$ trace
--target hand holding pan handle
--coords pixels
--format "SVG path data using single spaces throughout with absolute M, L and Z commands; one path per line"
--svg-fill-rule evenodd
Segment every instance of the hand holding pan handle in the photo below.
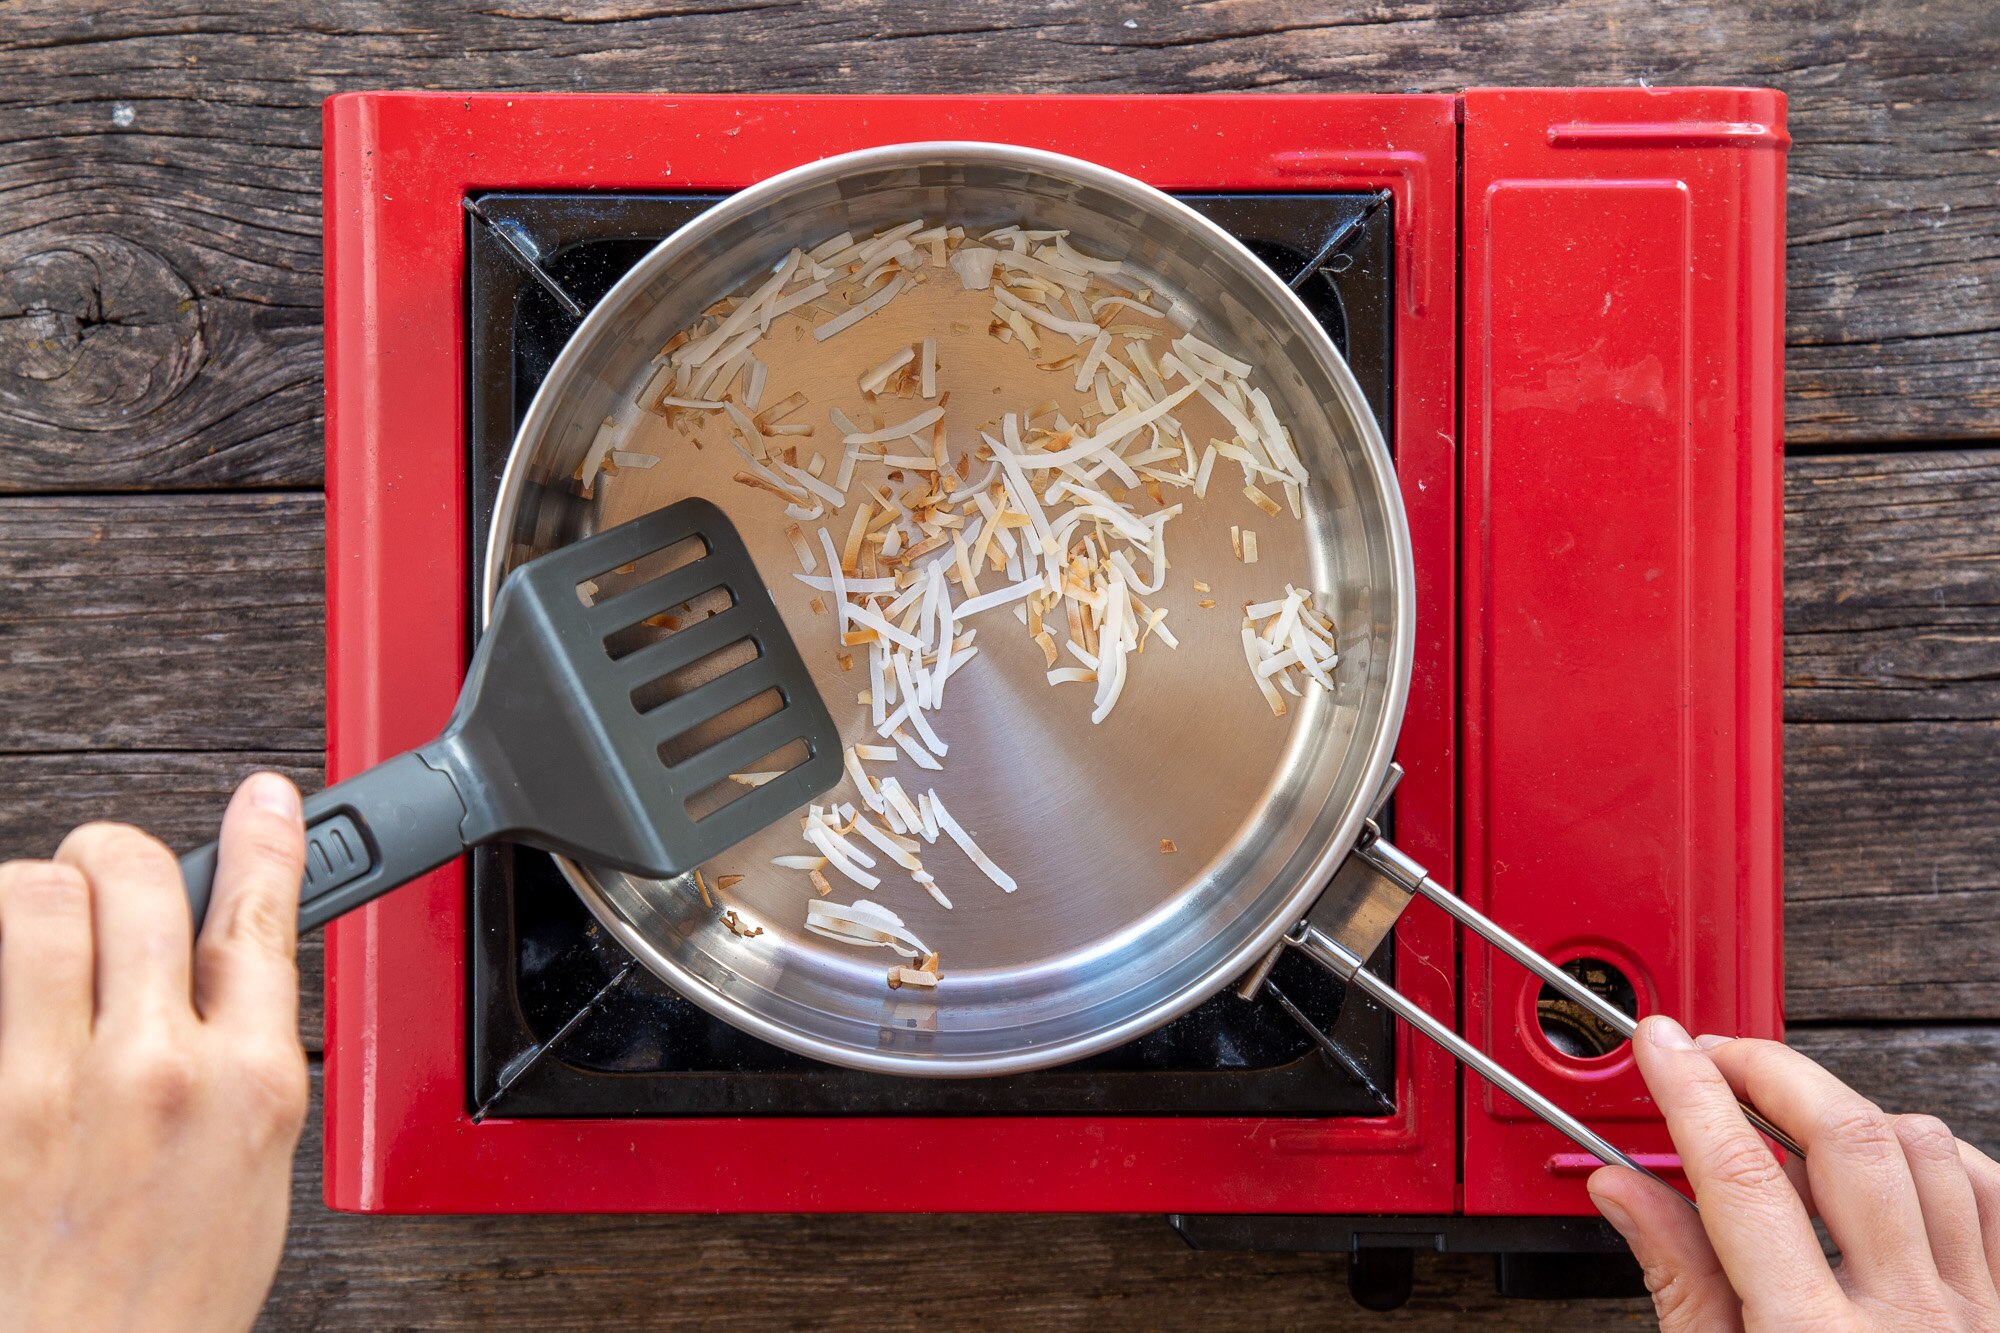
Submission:
M 1381 836 L 1377 820 L 1402 771 L 1393 765 L 1360 840 L 1330 887 L 1322 905 L 1334 907 L 1330 927 L 1308 919 L 1286 936 L 1285 945 L 1299 950 L 1394 1013 L 1599 1160 L 1654 1174 L 1527 1084 L 1363 965 L 1413 896 L 1423 896 L 1565 996 L 1629 1040 L 1636 1030 L 1636 1021 L 1432 879 L 1421 865 Z M 1801 1148 L 1751 1107 L 1742 1107 L 1751 1123 L 1789 1152 L 1803 1157 Z M 1245 998 L 1254 998 L 1278 952 L 1274 950 L 1237 991 Z M 1315 917 L 1329 916 L 1316 907 Z

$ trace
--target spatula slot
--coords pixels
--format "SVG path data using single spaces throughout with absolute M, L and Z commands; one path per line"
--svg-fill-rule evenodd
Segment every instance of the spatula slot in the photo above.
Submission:
M 613 660 L 619 660 L 642 648 L 693 626 L 733 608 L 737 604 L 733 592 L 727 586 L 717 586 L 695 595 L 669 609 L 607 635 L 604 640 L 606 651 Z
M 659 745 L 658 752 L 663 763 L 670 768 L 676 767 L 782 711 L 786 705 L 783 693 L 773 686 L 702 720 L 695 726 L 670 737 Z M 712 680 L 722 673 L 716 671 L 707 678 Z
M 766 778 L 783 775 L 807 762 L 812 756 L 812 750 L 803 739 L 795 739 L 753 762 L 737 774 L 726 777 L 690 795 L 683 804 L 690 821 L 700 822 L 755 791 L 763 782 L 741 781 L 737 778 Z
M 634 688 L 630 695 L 633 707 L 643 714 L 663 706 L 728 673 L 756 661 L 763 653 L 755 640 L 744 636 L 687 664 L 656 677 Z
M 712 547 L 698 534 L 683 538 L 629 561 L 596 572 L 578 584 L 579 596 L 586 606 L 600 604 L 615 595 L 693 564 L 709 555 Z M 586 592 L 591 585 L 595 585 L 595 592 Z

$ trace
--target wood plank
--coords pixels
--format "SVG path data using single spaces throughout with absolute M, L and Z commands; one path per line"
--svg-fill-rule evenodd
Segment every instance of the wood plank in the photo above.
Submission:
M 1796 1020 L 2000 1017 L 2000 740 L 2000 530 L 1991 517 L 2000 503 L 2000 450 L 1790 459 L 1786 479 L 1786 941 L 1789 1014 Z
M 1795 1021 L 1946 1019 L 2000 1018 L 2000 780 L 2000 722 L 1798 724 L 1786 727 L 1786 957 L 1788 1013 Z
M 1786 472 L 1785 572 L 1786 576 L 1785 674 L 1787 719 L 1796 722 L 2000 719 L 2000 523 L 2000 450 L 1790 459 Z
M 256 768 L 275 768 L 309 792 L 323 783 L 320 756 L 280 752 L 205 751 L 32 754 L 0 754 L 0 859 L 49 856 L 69 828 L 92 819 L 110 819 L 140 825 L 178 851 L 194 847 L 214 836 L 218 818 L 235 783 Z M 301 1034 L 309 1052 L 323 1048 L 323 957 L 321 939 L 316 931 L 300 940 Z
M 0 200 L 10 220 L 0 244 L 0 490 L 314 484 L 320 476 L 318 102 L 356 87 L 578 88 L 691 92 L 812 86 L 854 91 L 1452 91 L 1474 83 L 1766 83 L 1792 95 L 1788 425 L 1794 444 L 2000 438 L 2000 216 L 1989 186 L 2000 121 L 1976 110 L 2000 97 L 2000 22 L 1988 0 L 1939 0 L 1914 24 L 1897 0 L 1720 7 L 1697 24 L 1645 0 L 1591 0 L 1554 12 L 1452 0 L 1409 13 L 1383 9 L 1329 17 L 1296 0 L 1051 10 L 1031 0 L 963 0 L 886 14 L 858 0 L 829 4 L 804 21 L 792 5 L 640 8 L 598 0 L 426 6 L 420 20 L 393 21 L 367 0 L 326 0 L 253 14 L 211 12 L 202 0 L 167 0 L 142 10 L 59 0 L 12 5 L 1 45 Z
M 363 1217 L 331 1213 L 321 1204 L 317 1069 L 314 1114 L 294 1167 L 293 1223 L 263 1328 L 511 1326 L 553 1330 L 679 1325 L 733 1330 L 804 1324 L 835 1329 L 986 1326 L 1004 1308 L 1010 1324 L 1041 1329 L 1273 1327 L 1376 1328 L 1382 1318 L 1357 1309 L 1344 1293 L 1344 1260 L 1323 1255 L 1198 1253 L 1185 1248 L 1157 1216 Z M 1892 1111 L 1924 1110 L 1942 1116 L 1961 1136 L 1990 1149 L 2000 1145 L 2000 1085 L 1985 1074 L 2000 1063 L 2000 1029 L 1954 1028 L 1815 1028 L 1795 1033 L 1794 1044 Z M 1416 1294 L 1403 1319 L 1519 1330 L 1594 1329 L 1645 1321 L 1645 1302 L 1513 1302 L 1492 1295 L 1490 1261 L 1480 1257 L 1423 1255 L 1418 1258 Z
M 27 752 L 105 749 L 322 751 L 324 620 L 323 503 L 317 493 L 0 499 L 0 698 L 7 701 L 8 719 L 0 751 Z
M 1929 1113 L 1944 1119 L 1960 1138 L 2000 1157 L 2000 1082 L 1992 1074 L 2000 1065 L 2000 1028 L 1956 1025 L 1933 1027 L 1835 1027 L 1800 1029 L 1790 1033 L 1788 1042 L 1892 1113 Z

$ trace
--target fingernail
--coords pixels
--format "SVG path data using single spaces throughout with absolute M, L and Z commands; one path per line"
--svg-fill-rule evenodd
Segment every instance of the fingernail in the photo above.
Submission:
M 1630 1239 L 1635 1229 L 1635 1224 L 1627 1211 L 1613 1200 L 1591 1191 L 1590 1197 L 1594 1205 L 1609 1224 L 1623 1236 Z
M 264 772 L 253 775 L 246 783 L 248 799 L 253 806 L 288 818 L 298 818 L 300 814 L 300 797 L 290 782 L 275 773 Z
M 1703 1050 L 1712 1050 L 1734 1039 L 1730 1036 L 1710 1034 L 1705 1034 L 1696 1038 L 1696 1045 Z
M 1684 1028 L 1672 1018 L 1664 1016 L 1654 1016 L 1648 1020 L 1648 1035 L 1653 1044 L 1669 1050 L 1685 1051 L 1695 1049 L 1693 1042 Z

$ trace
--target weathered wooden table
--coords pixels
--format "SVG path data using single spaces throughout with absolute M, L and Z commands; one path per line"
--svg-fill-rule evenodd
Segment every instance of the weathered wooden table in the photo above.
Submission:
M 2000 11 L 1988 0 L 1784 0 L 1752 11 L 1613 0 L 1564 6 L 1327 4 L 1224 0 L 1198 5 L 961 0 L 905 5 L 748 0 L 502 0 L 490 6 L 298 0 L 282 7 L 20 1 L 0 6 L 0 852 L 45 854 L 74 821 L 116 815 L 185 845 L 206 833 L 230 784 L 255 764 L 317 782 L 323 733 L 319 101 L 341 89 L 1308 91 L 1452 90 L 1473 83 L 1740 82 L 1782 87 L 1791 100 L 1786 703 L 1788 1008 L 1795 1042 L 1893 1108 L 1929 1108 L 1990 1149 L 2000 1142 L 2000 426 Z M 597 1327 L 697 1319 L 716 1326 L 1000 1322 L 1046 1326 L 1373 1325 L 1348 1303 L 1337 1259 L 1190 1253 L 1154 1218 L 366 1219 L 329 1214 L 319 1203 L 316 1125 L 299 1155 L 292 1236 L 267 1318 L 274 1325 Z M 1638 1303 L 1525 1306 L 1496 1302 L 1481 1261 L 1423 1261 L 1405 1322 L 1477 1312 L 1505 1326 L 1591 1329 L 1642 1318 Z M 307 1044 L 319 1044 L 319 959 L 307 945 Z

